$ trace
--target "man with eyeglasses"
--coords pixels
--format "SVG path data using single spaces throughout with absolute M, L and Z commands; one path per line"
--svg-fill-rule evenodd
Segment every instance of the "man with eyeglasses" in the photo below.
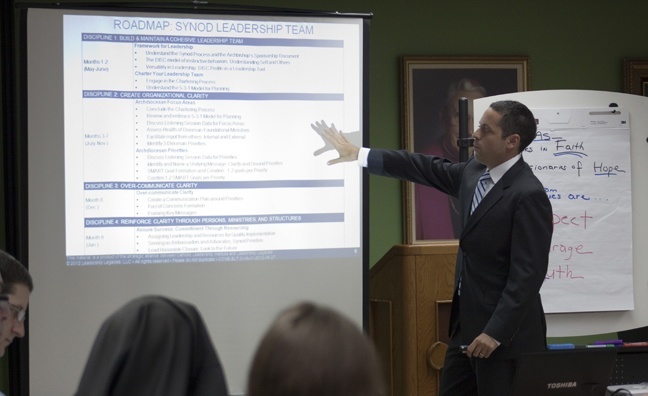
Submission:
M 31 276 L 25 267 L 15 258 L 4 251 L 0 251 L 0 296 L 6 296 L 7 301 L 0 301 L 0 318 L 2 321 L 0 328 L 0 358 L 4 355 L 7 347 L 13 342 L 14 338 L 22 338 L 25 334 L 24 320 L 25 320 L 30 295 L 33 289 L 33 284 Z

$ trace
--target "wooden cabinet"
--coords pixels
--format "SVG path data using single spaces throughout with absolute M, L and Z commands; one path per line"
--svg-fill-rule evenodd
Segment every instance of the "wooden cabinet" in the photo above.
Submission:
M 393 396 L 438 396 L 439 374 L 448 341 L 447 330 L 453 288 L 457 243 L 451 242 L 445 244 L 423 245 L 396 245 L 370 270 L 370 334 L 383 361 L 388 386 Z

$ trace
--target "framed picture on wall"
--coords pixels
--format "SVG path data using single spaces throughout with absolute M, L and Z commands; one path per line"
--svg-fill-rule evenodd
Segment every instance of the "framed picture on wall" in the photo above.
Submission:
M 624 92 L 626 93 L 639 95 L 648 97 L 648 59 L 624 59 Z
M 468 98 L 469 130 L 473 125 L 472 100 L 482 97 L 529 90 L 529 58 L 521 56 L 511 57 L 468 57 L 410 56 L 402 58 L 402 77 L 401 82 L 402 94 L 403 142 L 404 148 L 411 151 L 440 156 L 456 162 L 460 159 L 457 143 L 458 133 L 458 108 L 459 98 L 464 97 Z M 457 203 L 455 199 L 430 187 L 411 183 L 404 183 L 404 212 L 405 244 L 432 243 L 457 239 L 460 226 Z M 481 115 L 474 115 L 477 123 Z

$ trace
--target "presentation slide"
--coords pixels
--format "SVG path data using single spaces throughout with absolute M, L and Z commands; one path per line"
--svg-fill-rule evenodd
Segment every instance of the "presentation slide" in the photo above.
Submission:
M 362 325 L 365 312 L 364 285 L 368 266 L 364 255 L 366 235 L 363 216 L 366 183 L 356 163 L 328 166 L 326 162 L 338 154 L 328 149 L 311 125 L 323 119 L 343 130 L 364 132 L 366 99 L 363 91 L 366 20 L 356 16 L 280 16 L 152 13 L 47 9 L 29 9 L 27 22 L 28 90 L 29 266 L 36 284 L 30 308 L 30 387 L 32 393 L 73 394 L 97 332 L 104 319 L 133 297 L 159 293 L 195 304 L 205 319 L 224 366 L 231 394 L 244 395 L 247 371 L 258 340 L 279 310 L 304 299 L 335 307 Z
M 309 125 L 325 114 L 340 121 L 357 131 L 361 115 L 358 25 L 240 20 L 233 21 L 64 15 L 64 43 L 66 234 L 67 263 L 71 265 L 246 260 L 358 255 L 360 244 L 359 171 L 342 167 L 328 167 L 308 149 L 318 137 Z

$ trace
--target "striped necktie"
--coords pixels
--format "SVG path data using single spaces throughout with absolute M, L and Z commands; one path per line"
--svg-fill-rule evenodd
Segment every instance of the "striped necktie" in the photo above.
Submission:
M 475 209 L 481 201 L 486 194 L 488 189 L 487 189 L 489 181 L 491 178 L 489 171 L 487 170 L 480 178 L 478 183 L 473 197 L 471 209 L 471 213 L 473 213 Z
M 472 213 L 486 194 L 488 190 L 488 184 L 491 177 L 488 169 L 480 178 L 476 187 L 472 202 L 471 209 L 471 213 Z M 461 293 L 461 288 L 462 278 L 460 275 L 457 292 L 459 296 Z

